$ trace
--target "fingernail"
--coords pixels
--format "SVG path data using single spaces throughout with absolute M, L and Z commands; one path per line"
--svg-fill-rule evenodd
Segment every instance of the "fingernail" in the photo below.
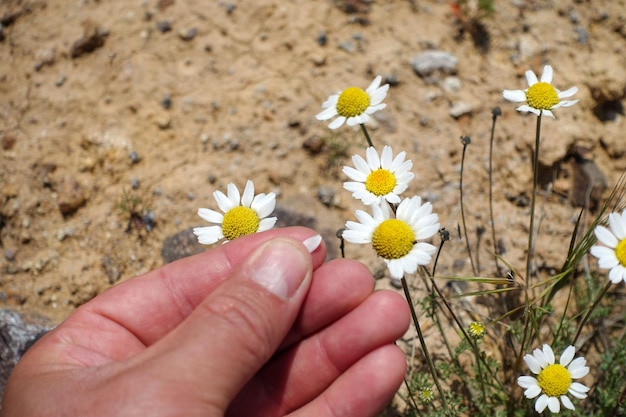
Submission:
M 288 299 L 295 294 L 296 291 L 300 286 L 308 272 L 308 260 L 303 253 L 287 241 L 278 239 L 267 242 L 256 256 L 252 266 L 251 275 L 252 279 L 272 293 L 284 300 Z
M 322 237 L 318 234 L 317 234 L 306 239 L 302 242 L 311 254 L 312 253 L 319 247 L 322 241 Z

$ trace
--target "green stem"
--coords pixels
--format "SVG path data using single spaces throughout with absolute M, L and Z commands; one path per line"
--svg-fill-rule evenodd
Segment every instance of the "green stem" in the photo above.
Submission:
M 535 212 L 536 198 L 536 194 L 538 182 L 539 151 L 540 139 L 540 135 L 542 112 L 537 117 L 535 144 L 534 153 L 533 184 L 531 200 L 530 225 L 529 230 L 526 265 L 525 280 L 527 288 L 529 287 L 529 282 L 533 251 L 534 225 Z
M 476 359 L 476 364 L 479 376 L 483 400 L 484 405 L 485 404 L 487 403 L 485 383 L 484 381 L 484 377 L 482 372 L 480 352 L 478 348 L 478 343 L 477 341 L 473 341 L 472 345 Z
M 440 384 L 438 376 L 433 362 L 428 351 L 414 307 L 408 286 L 405 277 L 402 277 L 401 281 L 406 299 L 410 308 L 411 315 L 416 329 L 421 346 L 434 382 L 440 395 L 443 407 L 445 411 L 449 410 L 445 394 Z
M 585 315 L 581 321 L 577 330 L 577 332 L 573 340 L 572 345 L 575 345 L 581 333 L 584 326 L 588 320 L 593 311 L 598 305 L 601 300 L 607 292 L 612 285 L 612 281 L 608 280 L 603 289 L 599 293 L 591 306 L 587 310 Z
M 493 182 L 492 178 L 493 170 L 492 166 L 493 160 L 493 146 L 496 122 L 497 118 L 501 113 L 500 107 L 495 107 L 492 112 L 492 125 L 490 137 L 489 156 L 489 168 L 488 172 L 489 176 L 489 207 L 491 224 L 493 248 L 495 264 L 497 269 L 498 276 L 501 276 L 501 270 L 498 258 L 499 252 L 497 247 L 495 225 L 493 207 Z
M 367 141 L 369 146 L 372 147 L 374 146 L 367 130 L 364 124 L 360 124 L 361 129 Z
M 478 276 L 475 265 L 473 260 L 470 242 L 469 242 L 466 224 L 463 197 L 463 180 L 464 164 L 467 145 L 471 143 L 471 139 L 465 135 L 461 140 L 463 147 L 461 164 L 460 181 L 460 198 L 461 214 L 466 244 L 466 247 L 470 261 L 472 270 L 474 276 Z

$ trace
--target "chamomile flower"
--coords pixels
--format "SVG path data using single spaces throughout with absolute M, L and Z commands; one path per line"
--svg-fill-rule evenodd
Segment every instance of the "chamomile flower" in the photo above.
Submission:
M 247 235 L 271 229 L 277 221 L 276 217 L 268 217 L 274 210 L 276 201 L 274 193 L 254 195 L 254 183 L 248 179 L 242 197 L 233 182 L 227 185 L 227 195 L 220 191 L 215 191 L 213 195 L 219 208 L 225 214 L 206 208 L 200 208 L 197 213 L 203 220 L 217 225 L 193 228 L 193 232 L 198 238 L 200 244 L 212 244 L 224 238 L 228 241 Z
M 476 321 L 474 321 L 469 324 L 468 328 L 468 332 L 471 338 L 475 339 L 476 340 L 483 338 L 485 334 L 485 327 L 483 323 Z
M 539 81 L 533 71 L 529 70 L 525 73 L 529 88 L 525 90 L 503 90 L 503 97 L 507 100 L 514 102 L 527 102 L 516 109 L 522 112 L 531 112 L 539 116 L 542 114 L 555 118 L 551 110 L 561 107 L 568 107 L 576 104 L 579 100 L 561 100 L 573 96 L 578 91 L 577 87 L 573 87 L 565 91 L 560 91 L 551 84 L 553 76 L 553 70 L 550 65 L 546 65 Z
M 355 168 L 344 166 L 342 171 L 355 182 L 344 182 L 344 188 L 352 193 L 353 197 L 360 200 L 366 205 L 379 204 L 384 200 L 390 203 L 395 204 L 400 202 L 399 194 L 406 190 L 409 182 L 414 178 L 414 174 L 410 172 L 413 163 L 409 160 L 405 160 L 406 152 L 402 151 L 394 159 L 392 148 L 385 145 L 380 156 L 374 147 L 368 147 L 366 151 L 366 160 L 359 155 L 353 155 L 352 160 Z
M 574 406 L 566 394 L 570 394 L 576 398 L 583 399 L 587 397 L 588 387 L 572 380 L 586 376 L 589 372 L 585 359 L 581 357 L 574 359 L 575 346 L 568 346 L 561 355 L 559 363 L 555 363 L 555 357 L 550 345 L 544 344 L 542 349 L 535 349 L 532 355 L 526 354 L 523 358 L 530 369 L 538 377 L 528 376 L 522 376 L 518 378 L 518 385 L 525 389 L 524 395 L 530 399 L 538 397 L 535 403 L 535 410 L 539 413 L 543 412 L 547 406 L 552 413 L 559 413 L 561 403 L 566 409 L 575 410 Z
M 422 241 L 436 234 L 440 226 L 437 214 L 432 213 L 432 206 L 429 202 L 422 204 L 420 197 L 415 197 L 403 199 L 397 208 L 395 218 L 392 215 L 390 207 L 387 203 L 371 205 L 372 215 L 358 209 L 355 214 L 359 222 L 348 221 L 342 235 L 346 241 L 359 244 L 371 244 L 376 253 L 386 262 L 392 277 L 398 279 L 403 277 L 405 273 L 411 274 L 416 272 L 418 265 L 427 265 L 431 260 L 436 248 L 432 245 Z
M 622 281 L 626 283 L 626 209 L 621 214 L 617 213 L 610 213 L 608 217 L 610 229 L 600 225 L 596 226 L 594 232 L 600 243 L 604 245 L 596 245 L 590 248 L 591 254 L 598 258 L 598 264 L 601 269 L 609 269 L 609 278 L 611 282 L 616 284 Z
M 353 126 L 366 123 L 369 119 L 369 115 L 386 107 L 386 104 L 381 102 L 385 99 L 389 87 L 388 83 L 380 87 L 382 77 L 378 75 L 365 91 L 357 87 L 350 87 L 336 94 L 330 96 L 322 105 L 324 110 L 315 116 L 319 121 L 325 121 L 331 119 L 336 116 L 339 116 L 329 124 L 329 129 L 336 129 L 340 127 L 345 123 L 349 126 Z

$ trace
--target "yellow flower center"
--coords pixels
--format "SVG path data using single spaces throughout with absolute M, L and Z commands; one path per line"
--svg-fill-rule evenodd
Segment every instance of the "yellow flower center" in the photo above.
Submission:
M 569 388 L 572 382 L 571 376 L 568 370 L 563 366 L 559 364 L 551 364 L 541 371 L 537 378 L 539 386 L 545 394 L 551 397 L 558 397 L 567 394 Z
M 356 87 L 349 87 L 340 94 L 336 107 L 337 113 L 341 116 L 348 117 L 352 117 L 363 114 L 370 104 L 370 96 L 363 90 Z
M 533 108 L 539 110 L 549 110 L 560 102 L 558 96 L 556 89 L 551 84 L 544 82 L 537 82 L 526 90 L 526 97 L 528 105 Z
M 252 234 L 258 231 L 260 220 L 255 211 L 250 208 L 241 206 L 238 206 L 233 208 L 224 214 L 224 218 L 222 224 L 223 233 L 226 239 L 233 240 L 239 237 Z
M 615 253 L 618 260 L 622 266 L 626 266 L 626 239 L 622 239 L 618 244 L 615 250 Z
M 415 243 L 415 234 L 409 225 L 402 220 L 394 219 L 383 220 L 374 231 L 372 237 L 372 245 L 377 254 L 383 258 L 388 260 L 401 258 L 407 255 L 412 249 Z
M 480 322 L 475 321 L 470 323 L 468 331 L 471 337 L 475 339 L 479 339 L 483 337 L 484 335 L 485 329 L 484 325 Z
M 383 196 L 393 191 L 396 185 L 396 179 L 393 173 L 385 169 L 381 168 L 371 172 L 368 176 L 365 182 L 365 186 L 366 190 L 377 196 Z

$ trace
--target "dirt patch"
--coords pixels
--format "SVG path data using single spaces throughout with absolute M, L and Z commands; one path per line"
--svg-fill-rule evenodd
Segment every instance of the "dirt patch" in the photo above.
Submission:
M 374 143 L 408 151 L 416 176 L 408 191 L 431 201 L 453 239 L 440 260 L 439 274 L 470 274 L 464 246 L 456 231 L 460 223 L 459 178 L 463 134 L 473 138 L 466 155 L 464 194 L 471 237 L 488 225 L 487 175 L 492 108 L 501 106 L 494 142 L 494 212 L 504 254 L 511 263 L 523 266 L 531 184 L 531 155 L 536 117 L 515 112 L 515 105 L 500 98 L 502 89 L 526 89 L 525 69 L 539 73 L 547 62 L 555 68 L 554 84 L 561 89 L 579 86 L 577 106 L 556 110 L 557 120 L 543 118 L 541 161 L 550 190 L 540 192 L 541 232 L 537 245 L 540 268 L 560 267 L 576 216 L 589 195 L 579 185 L 586 177 L 594 187 L 604 180 L 610 189 L 626 166 L 623 107 L 626 85 L 623 1 L 601 5 L 572 1 L 557 7 L 542 1 L 496 3 L 495 14 L 480 20 L 481 40 L 447 2 L 394 0 L 350 2 L 316 1 L 195 2 L 182 0 L 131 2 L 125 0 L 58 2 L 8 0 L 0 5 L 1 28 L 0 57 L 0 242 L 0 304 L 37 312 L 58 320 L 111 285 L 162 265 L 162 245 L 192 244 L 166 238 L 203 223 L 196 215 L 198 207 L 215 207 L 210 193 L 234 181 L 241 188 L 250 177 L 259 191 L 277 193 L 280 209 L 303 216 L 331 236 L 360 207 L 342 187 L 341 167 L 353 152 L 363 153 L 364 143 L 357 128 L 331 131 L 314 117 L 328 95 L 353 84 L 364 89 L 378 73 L 392 85 L 385 110 L 378 113 L 370 127 Z M 410 62 L 427 49 L 447 52 L 459 61 L 453 71 L 417 76 Z M 360 257 L 377 271 L 380 264 L 359 247 L 347 246 L 347 255 Z M 481 272 L 494 274 L 494 260 L 483 251 Z M 487 234 L 481 237 L 484 249 L 493 246 Z M 593 161 L 592 175 L 585 171 Z

